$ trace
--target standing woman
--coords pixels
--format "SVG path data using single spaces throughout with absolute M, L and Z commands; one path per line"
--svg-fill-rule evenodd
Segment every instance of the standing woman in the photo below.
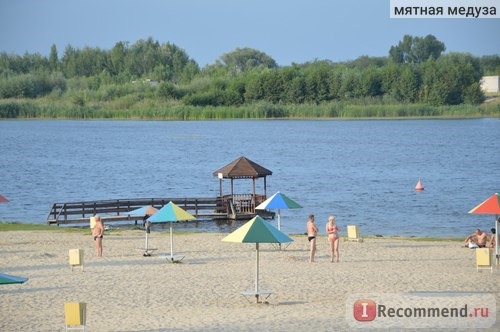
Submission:
M 336 262 L 339 262 L 339 253 L 338 249 L 339 243 L 339 235 L 338 233 L 339 229 L 336 223 L 335 222 L 336 217 L 334 215 L 330 215 L 329 218 L 328 222 L 326 225 L 326 232 L 328 235 L 329 245 L 330 243 L 331 262 L 334 262 L 334 256 L 336 256 Z
M 96 214 L 95 219 L 95 225 L 92 232 L 92 235 L 94 239 L 96 247 L 96 253 L 97 257 L 102 257 L 103 249 L 102 243 L 104 231 L 104 227 L 100 216 Z

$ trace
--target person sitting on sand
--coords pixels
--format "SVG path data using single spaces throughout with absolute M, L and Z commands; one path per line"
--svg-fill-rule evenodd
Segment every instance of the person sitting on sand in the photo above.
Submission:
M 476 231 L 468 236 L 467 237 L 464 242 L 464 246 L 467 247 L 467 246 L 471 248 L 477 247 L 482 248 L 486 247 L 487 242 L 490 241 L 490 238 L 486 232 L 482 232 L 479 228 Z
M 489 242 L 488 246 L 491 248 L 495 248 L 496 234 L 496 230 L 495 228 L 491 228 L 491 230 L 490 230 L 492 234 L 492 235 Z

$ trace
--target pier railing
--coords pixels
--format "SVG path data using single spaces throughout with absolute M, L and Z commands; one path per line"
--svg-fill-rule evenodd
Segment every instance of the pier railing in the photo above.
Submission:
M 198 219 L 203 219 L 228 218 L 226 205 L 221 198 L 139 198 L 137 199 L 121 199 L 73 202 L 58 203 L 54 203 L 48 214 L 47 219 L 47 224 L 70 224 L 88 222 L 90 217 L 99 214 L 104 221 L 120 221 L 137 220 L 141 217 L 128 215 L 128 212 L 147 205 L 151 205 L 158 209 L 165 205 L 171 201 L 180 207 L 192 214 Z
M 250 218 L 255 216 L 255 207 L 265 199 L 264 195 L 239 194 L 233 196 L 197 198 L 150 198 L 120 199 L 89 201 L 54 203 L 48 214 L 46 222 L 49 224 L 75 224 L 89 222 L 90 217 L 99 214 L 102 220 L 108 223 L 112 222 L 135 221 L 142 220 L 142 216 L 130 215 L 128 212 L 147 205 L 151 205 L 156 208 L 159 209 L 171 201 L 188 212 L 195 216 L 198 220 L 209 219 L 213 220 L 220 219 L 232 220 Z M 258 211 L 262 218 L 273 218 L 275 213 L 268 211 Z

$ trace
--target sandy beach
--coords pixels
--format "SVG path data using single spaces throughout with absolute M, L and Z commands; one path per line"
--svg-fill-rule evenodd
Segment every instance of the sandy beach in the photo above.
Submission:
M 346 317 L 346 300 L 353 294 L 374 293 L 441 292 L 481 292 L 494 295 L 496 303 L 496 317 L 498 317 L 500 269 L 476 271 L 474 250 L 460 247 L 461 241 L 418 241 L 389 238 L 368 238 L 361 243 L 344 241 L 340 243 L 341 263 L 329 263 L 327 237 L 319 237 L 316 263 L 308 263 L 308 243 L 305 236 L 292 235 L 294 242 L 284 250 L 277 250 L 272 244 L 261 244 L 260 259 L 260 288 L 273 291 L 266 304 L 257 304 L 241 295 L 241 291 L 254 288 L 255 275 L 255 245 L 220 242 L 226 234 L 198 233 L 174 233 L 174 252 L 185 257 L 180 264 L 171 264 L 159 256 L 170 251 L 169 233 L 151 232 L 149 245 L 159 249 L 152 257 L 143 257 L 144 232 L 139 230 L 120 230 L 105 233 L 103 258 L 96 257 L 91 236 L 83 233 L 38 231 L 16 231 L 0 232 L 0 272 L 30 278 L 25 284 L 0 285 L 0 331 L 64 331 L 64 302 L 83 302 L 87 304 L 87 331 L 339 331 L 352 329 Z M 68 251 L 75 248 L 84 249 L 84 269 L 70 268 Z M 498 318 L 493 327 L 485 330 L 499 330 Z

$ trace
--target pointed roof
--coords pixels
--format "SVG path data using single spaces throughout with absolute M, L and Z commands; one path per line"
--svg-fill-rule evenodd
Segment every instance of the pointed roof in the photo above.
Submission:
M 243 156 L 225 166 L 221 168 L 213 173 L 214 176 L 219 176 L 219 174 L 222 174 L 223 178 L 257 178 L 272 175 L 272 171 L 269 170 L 263 167 Z

